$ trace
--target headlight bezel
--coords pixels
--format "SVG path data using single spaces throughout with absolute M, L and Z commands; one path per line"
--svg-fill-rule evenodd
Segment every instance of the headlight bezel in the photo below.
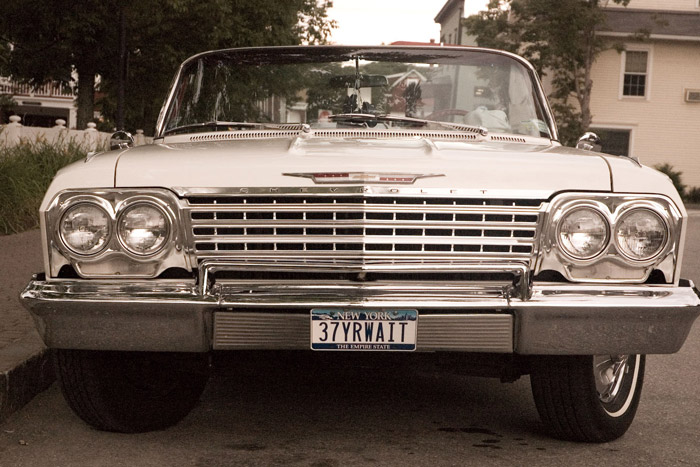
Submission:
M 643 264 L 656 259 L 665 249 L 669 241 L 671 235 L 671 231 L 667 218 L 655 210 L 645 206 L 631 206 L 627 209 L 618 215 L 616 221 L 614 234 L 612 240 L 615 244 L 617 252 L 628 260 L 636 264 Z M 664 237 L 663 242 L 659 248 L 651 255 L 645 258 L 636 258 L 629 254 L 619 242 L 617 234 L 617 228 L 628 216 L 641 211 L 646 211 L 657 217 L 664 229 Z
M 573 282 L 612 283 L 644 283 L 655 269 L 664 273 L 666 281 L 673 282 L 679 273 L 681 237 L 684 223 L 682 212 L 673 200 L 664 195 L 648 194 L 605 193 L 587 192 L 568 192 L 554 196 L 544 212 L 541 247 L 537 255 L 534 273 L 538 274 L 543 271 L 554 271 L 559 273 L 567 280 Z M 609 225 L 608 245 L 597 255 L 587 259 L 577 258 L 565 252 L 558 242 L 559 226 L 564 214 L 580 207 L 588 207 L 596 209 L 606 217 Z M 667 233 L 664 245 L 651 257 L 641 260 L 637 260 L 621 253 L 615 238 L 617 223 L 630 212 L 639 209 L 648 209 L 662 220 Z
M 557 244 L 561 252 L 573 260 L 585 262 L 594 260 L 601 255 L 608 249 L 611 238 L 612 231 L 610 222 L 608 218 L 598 205 L 594 203 L 578 203 L 568 207 L 562 211 L 556 225 L 556 233 L 555 235 Z M 564 220 L 577 211 L 588 210 L 593 212 L 600 217 L 604 224 L 605 232 L 605 237 L 599 250 L 592 254 L 584 256 L 577 255 L 569 250 L 563 243 L 561 237 Z
M 125 252 L 137 258 L 147 259 L 156 256 L 168 247 L 172 236 L 173 226 L 173 218 L 168 211 L 167 207 L 157 202 L 152 198 L 148 198 L 137 196 L 124 201 L 118 206 L 117 213 L 114 224 L 114 235 Z M 166 232 L 163 243 L 154 251 L 147 253 L 140 253 L 128 245 L 126 241 L 120 234 L 120 226 L 123 219 L 126 214 L 139 206 L 147 206 L 155 209 L 163 215 L 166 225 Z
M 117 189 L 112 188 L 102 189 L 68 189 L 57 193 L 47 206 L 41 220 L 47 234 L 48 246 L 48 255 L 46 259 L 46 272 L 51 277 L 60 277 L 62 268 L 69 266 L 82 278 L 154 278 L 169 268 L 178 268 L 186 270 L 191 268 L 186 246 L 185 223 L 181 210 L 178 196 L 170 190 L 159 188 Z M 123 210 L 136 203 L 151 202 L 166 216 L 169 227 L 168 237 L 163 247 L 156 252 L 145 256 L 136 254 L 128 250 L 120 243 L 117 233 L 117 220 Z M 62 241 L 59 230 L 61 218 L 67 210 L 82 202 L 90 202 L 98 205 L 109 214 L 111 223 L 111 235 L 106 247 L 98 253 L 87 255 L 82 255 L 72 250 Z
M 57 221 L 55 227 L 55 233 L 57 240 L 63 247 L 74 255 L 81 257 L 88 258 L 96 257 L 108 250 L 109 246 L 113 239 L 114 235 L 114 222 L 113 224 L 114 215 L 110 205 L 103 200 L 97 197 L 81 197 L 73 202 L 62 207 L 60 212 L 57 217 Z M 81 206 L 90 206 L 96 208 L 104 213 L 107 218 L 107 234 L 103 245 L 97 250 L 87 253 L 79 250 L 70 245 L 63 234 L 61 227 L 66 215 L 77 209 Z

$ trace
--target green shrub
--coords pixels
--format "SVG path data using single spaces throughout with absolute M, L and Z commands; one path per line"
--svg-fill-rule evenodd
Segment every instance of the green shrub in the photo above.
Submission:
M 658 164 L 654 166 L 655 169 L 667 175 L 671 180 L 676 189 L 681 197 L 685 199 L 686 194 L 685 191 L 686 186 L 682 182 L 682 172 L 674 170 L 672 165 L 668 163 Z
M 690 187 L 692 188 L 688 189 L 685 195 L 684 200 L 685 202 L 695 204 L 700 204 L 700 187 Z
M 56 144 L 40 141 L 38 142 L 25 142 L 13 147 L 0 146 L 0 235 L 16 233 L 33 228 L 37 228 L 39 224 L 38 211 L 42 198 L 55 174 L 62 167 L 72 162 L 86 157 L 86 150 L 73 142 L 67 142 Z

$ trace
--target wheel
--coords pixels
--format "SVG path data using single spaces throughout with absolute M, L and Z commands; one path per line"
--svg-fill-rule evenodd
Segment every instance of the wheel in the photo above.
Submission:
M 82 420 L 100 430 L 127 433 L 135 433 L 162 429 L 175 424 L 187 415 L 197 402 L 208 380 L 209 370 L 208 354 L 179 353 L 118 352 L 56 349 L 54 353 L 55 368 L 63 394 L 69 406 Z
M 593 442 L 607 442 L 618 438 L 626 432 L 633 420 L 639 403 L 643 382 L 645 363 L 645 355 L 606 355 L 604 356 L 548 356 L 538 357 L 533 363 L 531 378 L 532 391 L 538 412 L 547 429 L 557 438 L 574 441 Z

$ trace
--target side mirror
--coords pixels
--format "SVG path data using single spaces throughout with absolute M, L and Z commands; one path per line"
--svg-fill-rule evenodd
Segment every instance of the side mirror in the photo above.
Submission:
M 598 135 L 592 132 L 586 132 L 577 142 L 576 148 L 579 149 L 590 151 L 600 152 L 602 148 L 602 142 Z
M 134 146 L 134 139 L 132 135 L 128 132 L 124 131 L 117 131 L 111 135 L 110 142 L 110 150 L 121 149 L 126 149 Z

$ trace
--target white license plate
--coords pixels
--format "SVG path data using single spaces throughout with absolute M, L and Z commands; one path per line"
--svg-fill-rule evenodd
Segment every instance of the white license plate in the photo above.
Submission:
M 370 351 L 411 351 L 416 349 L 417 322 L 418 310 L 403 309 L 379 310 L 337 309 L 311 309 L 311 350 Z

